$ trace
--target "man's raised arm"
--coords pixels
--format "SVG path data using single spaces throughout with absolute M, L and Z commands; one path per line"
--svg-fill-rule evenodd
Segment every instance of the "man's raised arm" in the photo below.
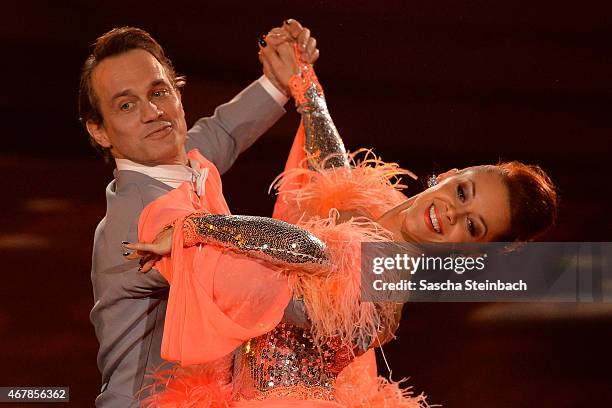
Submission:
M 264 75 L 241 92 L 229 102 L 218 107 L 212 117 L 202 118 L 188 131 L 187 150 L 196 148 L 207 158 L 215 164 L 221 174 L 232 166 L 238 155 L 248 148 L 280 118 L 285 112 L 283 106 L 288 100 L 289 93 L 286 83 L 279 81 L 280 71 L 292 69 L 290 61 L 285 64 L 281 61 L 277 66 L 263 65 Z M 260 40 L 260 45 L 265 46 L 265 40 L 278 45 L 283 42 L 295 42 L 304 50 L 303 55 L 308 61 L 313 63 L 318 57 L 319 53 L 316 47 L 316 40 L 310 36 L 310 30 L 301 26 L 299 22 L 291 19 L 285 21 L 281 27 L 276 27 Z

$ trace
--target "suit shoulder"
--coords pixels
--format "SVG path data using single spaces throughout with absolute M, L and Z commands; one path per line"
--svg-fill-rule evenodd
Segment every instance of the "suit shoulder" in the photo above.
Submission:
M 107 211 L 106 215 L 107 223 L 109 218 L 114 218 L 118 216 L 122 218 L 129 217 L 134 217 L 134 215 L 141 212 L 145 205 L 144 203 L 142 189 L 135 183 L 126 183 L 121 185 L 113 194 L 107 194 Z
M 139 208 L 141 210 L 152 201 L 167 193 L 171 188 L 147 175 L 141 173 L 130 171 L 121 171 L 118 175 L 116 190 L 112 199 L 120 205 Z

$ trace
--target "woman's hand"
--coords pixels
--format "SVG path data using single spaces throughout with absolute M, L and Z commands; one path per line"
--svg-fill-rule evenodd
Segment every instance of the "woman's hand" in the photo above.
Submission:
M 124 243 L 123 246 L 127 249 L 135 251 L 124 256 L 125 258 L 131 260 L 141 258 L 139 271 L 145 273 L 151 270 L 156 262 L 162 258 L 162 257 L 171 253 L 172 245 L 172 238 L 174 227 L 169 227 L 160 232 L 152 243 Z

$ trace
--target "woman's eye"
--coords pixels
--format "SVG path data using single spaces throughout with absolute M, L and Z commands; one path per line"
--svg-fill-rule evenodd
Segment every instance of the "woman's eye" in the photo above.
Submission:
M 467 218 L 467 228 L 471 236 L 475 236 L 475 229 L 473 221 L 471 219 Z
M 457 194 L 460 201 L 464 202 L 465 200 L 465 193 L 462 187 L 460 186 L 458 186 L 457 189 Z

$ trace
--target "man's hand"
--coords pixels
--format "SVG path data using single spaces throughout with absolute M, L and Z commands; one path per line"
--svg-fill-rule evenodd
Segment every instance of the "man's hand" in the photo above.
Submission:
M 289 79 L 294 75 L 299 74 L 299 68 L 294 51 L 294 47 L 292 43 L 285 42 L 276 46 L 268 45 L 260 50 L 260 61 L 262 62 L 264 74 L 278 89 L 286 95 L 290 97 L 290 92 L 288 87 Z
M 125 258 L 131 260 L 141 258 L 139 271 L 145 273 L 151 270 L 156 262 L 166 255 L 170 254 L 172 246 L 172 237 L 174 229 L 175 228 L 171 227 L 165 229 L 156 236 L 155 240 L 151 243 L 123 243 L 123 247 L 135 252 L 124 254 Z
M 260 50 L 259 59 L 263 66 L 264 75 L 282 92 L 289 96 L 288 81 L 292 76 L 298 73 L 298 69 L 293 50 L 293 45 L 297 44 L 301 53 L 301 57 L 304 62 L 312 64 L 319 58 L 319 51 L 316 46 L 317 43 L 315 38 L 310 36 L 310 30 L 304 27 L 296 20 L 290 19 L 285 21 L 281 27 L 277 27 L 271 30 L 266 37 L 264 42 L 260 44 Z

